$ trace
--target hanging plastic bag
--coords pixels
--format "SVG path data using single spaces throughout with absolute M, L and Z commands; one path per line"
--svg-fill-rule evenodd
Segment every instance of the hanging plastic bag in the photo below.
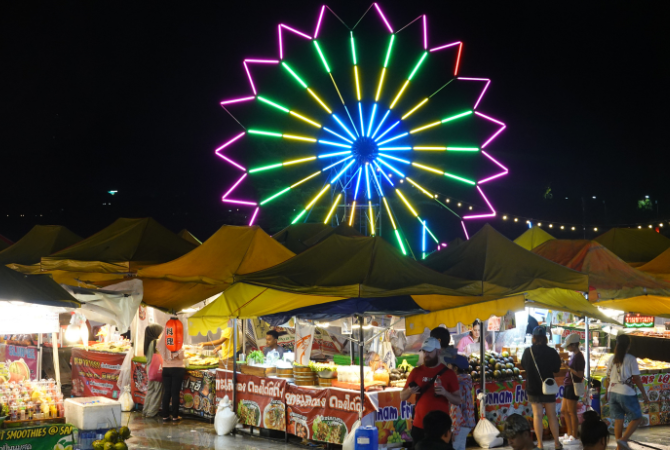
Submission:
M 238 423 L 238 417 L 232 410 L 229 398 L 227 394 L 219 403 L 215 417 L 214 424 L 216 433 L 220 436 L 230 434 Z
M 382 350 L 381 357 L 382 361 L 386 364 L 389 370 L 396 368 L 396 356 L 392 348 L 392 344 L 387 341 L 383 341 L 381 348 L 381 352 Z
M 125 386 L 124 391 L 121 395 L 119 399 L 122 407 L 122 412 L 129 412 L 133 410 L 134 406 L 134 401 L 130 390 L 130 386 Z
M 475 441 L 483 448 L 491 448 L 501 446 L 503 445 L 503 438 L 499 437 L 500 432 L 491 421 L 485 418 L 480 419 L 475 428 L 473 434 Z
M 117 384 L 120 390 L 124 390 L 126 386 L 130 386 L 132 375 L 131 377 L 132 363 L 133 353 L 132 349 L 127 352 L 121 367 L 118 379 Z
M 356 429 L 361 426 L 360 420 L 357 420 L 352 426 L 349 432 L 346 436 L 343 442 L 342 446 L 342 450 L 355 450 L 355 439 Z

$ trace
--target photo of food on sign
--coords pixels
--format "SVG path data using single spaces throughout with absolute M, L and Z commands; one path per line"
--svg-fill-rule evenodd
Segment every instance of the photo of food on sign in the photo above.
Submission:
M 346 426 L 342 420 L 338 418 L 331 417 L 317 416 L 312 423 L 312 439 L 318 441 L 340 444 L 343 442 L 348 431 Z
M 259 405 L 255 402 L 248 400 L 240 400 L 237 411 L 239 419 L 241 424 L 254 426 L 255 427 L 259 427 L 261 424 L 261 411 Z
M 264 415 L 263 420 L 265 428 L 270 429 L 281 431 L 285 430 L 286 423 L 285 419 L 284 404 L 278 400 L 274 400 L 265 407 Z
M 305 418 L 289 412 L 289 417 L 288 432 L 303 439 L 309 439 L 309 429 L 306 422 Z

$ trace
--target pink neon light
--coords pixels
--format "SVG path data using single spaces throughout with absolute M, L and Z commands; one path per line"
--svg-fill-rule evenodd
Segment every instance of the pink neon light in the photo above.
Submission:
M 482 189 L 478 186 L 476 186 L 477 189 L 480 193 L 484 199 L 490 209 L 495 216 L 496 212 L 495 210 L 488 199 L 485 195 Z
M 476 186 L 476 187 L 480 194 L 483 198 L 488 206 L 490 208 L 491 212 L 490 214 L 485 214 L 475 215 L 463 216 L 463 219 L 472 219 L 485 218 L 494 217 L 496 216 L 496 212 L 495 210 L 488 199 L 485 195 L 482 189 L 478 186 Z
M 226 161 L 243 171 L 246 171 L 246 168 L 238 164 L 232 160 L 222 155 L 217 152 L 217 155 Z
M 244 205 L 255 206 L 258 204 L 254 202 L 251 202 L 245 201 L 226 199 L 224 198 L 221 200 L 224 202 L 238 204 Z
M 462 226 L 466 237 L 466 240 L 469 240 L 469 236 L 465 225 L 464 221 L 461 221 Z
M 390 33 L 393 33 L 393 30 L 388 21 L 384 15 L 380 7 L 377 3 L 374 3 L 374 5 L 379 14 L 387 27 L 388 28 Z
M 484 148 L 503 131 L 506 127 L 507 126 L 502 126 L 492 137 L 483 144 L 481 148 L 483 149 Z
M 507 168 L 485 151 L 482 151 L 482 153 L 500 167 L 507 172 L 510 170 Z
M 251 74 L 247 65 L 246 61 L 244 61 L 243 64 L 244 66 L 250 82 L 254 95 L 257 95 L 257 92 L 254 84 L 252 78 Z
M 507 126 L 505 124 L 497 120 L 483 114 L 479 112 L 475 112 L 475 114 L 485 118 L 493 122 L 503 126 Z
M 282 40 L 281 25 L 278 25 L 279 44 L 279 50 L 280 60 L 283 60 L 283 49 Z
M 260 208 L 258 206 L 255 210 L 249 223 L 249 226 L 252 226 L 256 218 Z
M 476 183 L 481 184 L 483 184 L 487 182 L 500 177 L 509 174 L 507 173 L 509 172 L 505 171 L 485 179 L 481 180 Z
M 487 82 L 475 104 L 473 108 L 474 109 L 476 109 L 483 97 L 485 93 L 491 82 L 491 80 L 490 79 L 480 78 L 470 78 L 458 77 L 459 80 L 474 81 L 485 81 Z
M 258 59 L 245 59 L 245 62 L 253 63 L 270 64 L 278 64 L 279 62 L 278 60 Z
M 255 99 L 255 96 L 248 96 L 250 97 L 234 98 L 236 99 L 225 100 L 221 102 L 220 103 L 221 106 L 225 106 L 224 105 L 236 103 L 243 102 Z
M 243 180 L 247 175 L 247 173 L 246 173 L 241 176 L 241 177 L 227 192 L 223 195 L 222 200 L 226 198 Z
M 427 50 L 428 48 L 427 29 L 427 16 L 425 15 L 423 15 L 423 29 L 424 45 L 424 49 Z
M 494 217 L 497 215 L 492 213 L 490 214 L 473 215 L 463 216 L 463 219 L 468 219 L 466 220 L 472 219 L 487 218 Z
M 441 50 L 457 45 L 461 44 L 460 40 L 459 42 L 456 42 L 448 44 L 438 47 L 433 48 L 429 50 L 429 52 L 433 52 Z
M 215 150 L 216 153 L 218 154 L 219 151 L 225 148 L 245 135 L 245 132 L 243 132 L 238 135 L 234 137 Z
M 285 28 L 290 31 L 303 37 L 310 40 L 312 39 L 312 37 L 295 29 L 288 26 L 284 24 L 280 24 L 280 26 Z
M 323 15 L 325 11 L 325 5 L 323 5 L 320 12 L 318 21 L 316 27 L 314 35 L 314 39 L 316 39 L 317 38 L 320 27 L 322 21 Z
M 457 59 L 454 72 L 454 76 L 457 76 L 460 64 L 460 61 L 463 47 L 463 43 L 461 42 L 459 46 L 459 50 L 458 52 Z

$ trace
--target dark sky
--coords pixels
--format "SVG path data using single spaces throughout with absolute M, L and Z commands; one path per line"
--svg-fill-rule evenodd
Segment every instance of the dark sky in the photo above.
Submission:
M 247 55 L 272 56 L 276 53 L 276 25 L 281 22 L 312 31 L 321 4 L 311 1 L 89 2 L 4 2 L 0 8 L 0 143 L 3 188 L 0 192 L 0 233 L 16 240 L 36 223 L 61 223 L 86 237 L 119 217 L 152 216 L 177 232 L 184 227 L 205 238 L 223 223 L 239 221 L 219 200 L 232 174 L 212 151 L 238 128 L 217 102 L 248 88 L 240 61 Z M 512 171 L 489 192 L 500 212 L 549 221 L 604 225 L 670 220 L 667 134 L 670 68 L 667 2 L 536 2 L 418 1 L 381 3 L 395 29 L 426 12 L 433 43 L 464 40 L 465 48 L 460 75 L 488 77 L 494 80 L 484 101 L 485 110 L 509 125 L 490 150 Z M 370 4 L 350 1 L 328 3 L 343 20 L 353 25 Z M 521 233 L 524 226 L 491 222 L 512 237 Z M 653 211 L 638 211 L 636 202 L 648 194 L 655 203 Z M 543 198 L 550 185 L 554 199 Z M 583 216 L 581 197 L 586 198 Z

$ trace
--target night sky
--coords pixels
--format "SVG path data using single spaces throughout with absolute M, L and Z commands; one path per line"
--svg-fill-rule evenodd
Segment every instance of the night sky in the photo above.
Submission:
M 0 143 L 3 188 L 0 192 L 0 234 L 17 240 L 35 224 L 63 224 L 86 237 L 120 217 L 153 217 L 176 232 L 186 227 L 203 240 L 225 223 L 243 224 L 245 213 L 221 204 L 220 197 L 235 175 L 212 151 L 240 129 L 219 105 L 220 100 L 249 92 L 241 61 L 245 56 L 276 57 L 276 25 L 281 22 L 312 32 L 321 4 L 313 1 L 179 2 L 21 2 L 0 5 Z M 508 127 L 489 149 L 510 169 L 510 175 L 490 185 L 488 194 L 500 213 L 523 218 L 517 225 L 497 219 L 490 223 L 512 238 L 524 232 L 525 218 L 569 224 L 587 223 L 591 228 L 619 224 L 646 224 L 670 218 L 667 134 L 670 68 L 667 2 L 532 2 L 427 1 L 380 2 L 395 30 L 426 12 L 433 45 L 460 40 L 465 43 L 460 75 L 493 79 L 481 109 L 504 121 Z M 331 2 L 327 4 L 346 22 L 353 25 L 370 5 L 364 2 Z M 649 195 L 653 210 L 638 210 L 637 202 Z M 459 236 L 458 228 L 441 230 L 449 240 Z M 274 232 L 278 225 L 265 218 L 260 223 Z M 553 199 L 544 198 L 550 186 Z

